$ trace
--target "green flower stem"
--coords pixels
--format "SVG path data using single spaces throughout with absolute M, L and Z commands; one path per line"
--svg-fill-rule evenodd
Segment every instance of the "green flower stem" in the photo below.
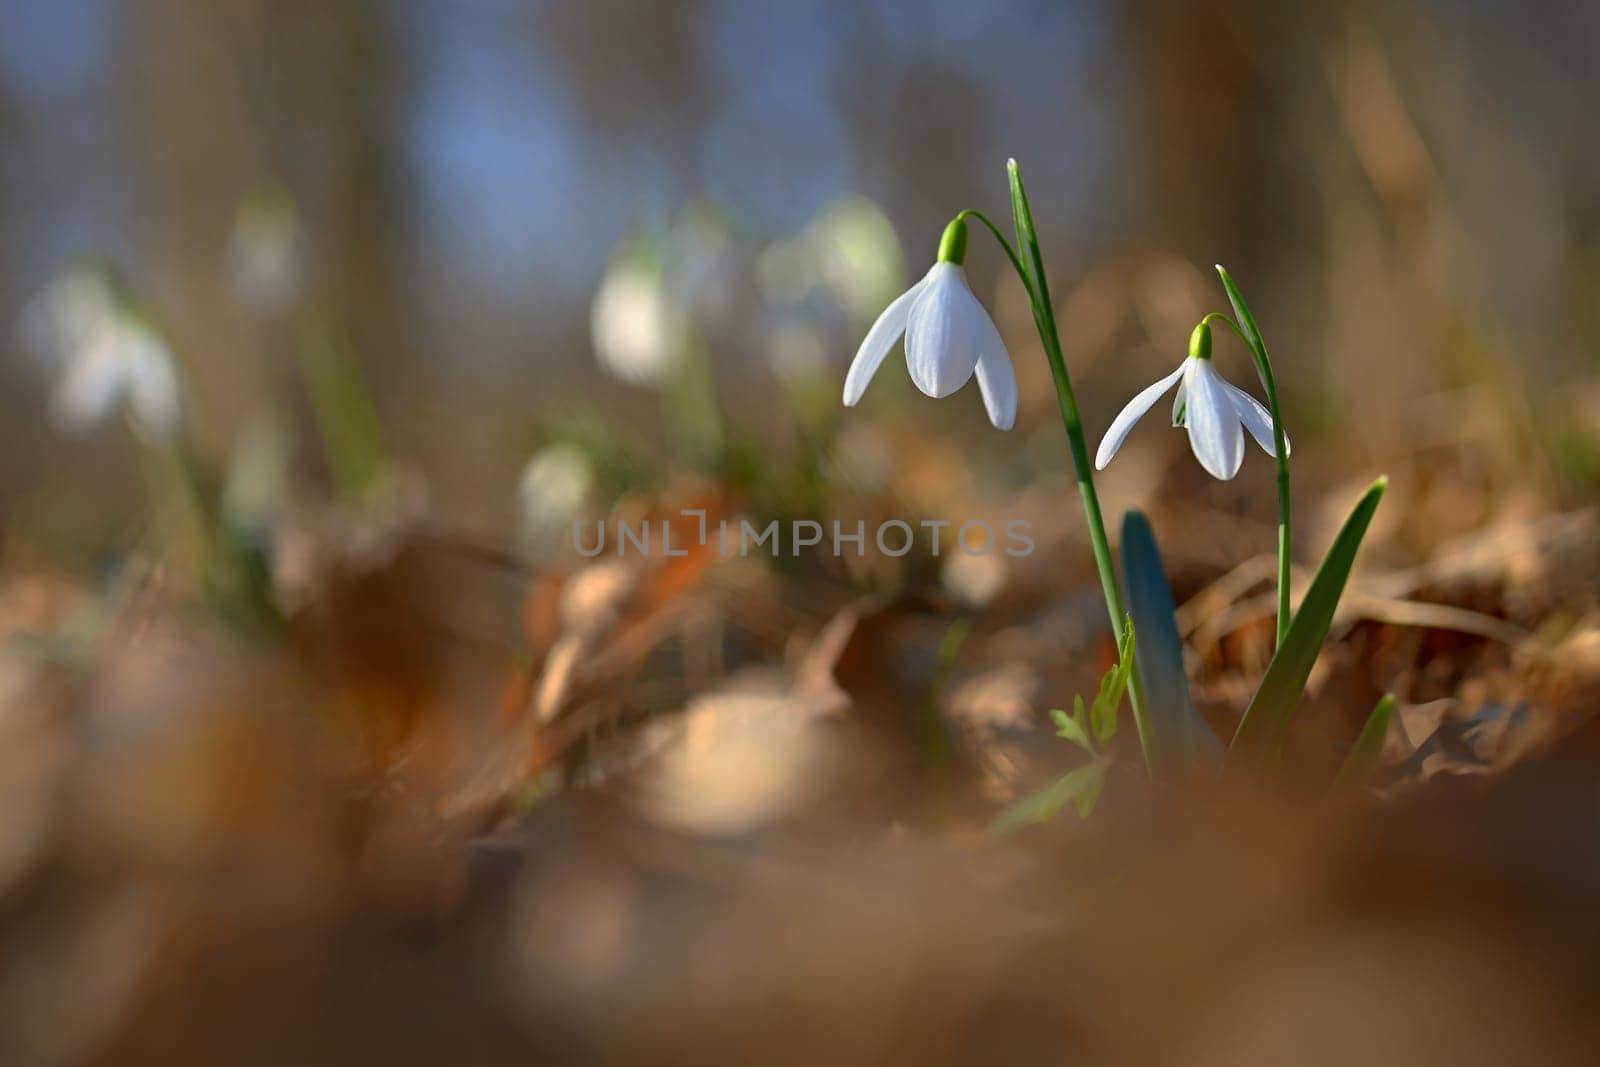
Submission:
M 1209 314 L 1201 322 L 1208 322 L 1214 319 L 1227 323 L 1241 339 L 1250 353 L 1266 395 L 1273 426 L 1279 516 L 1278 533 L 1277 614 L 1275 648 L 1284 642 L 1292 619 L 1290 601 L 1290 565 L 1291 519 L 1289 459 L 1277 388 L 1266 346 L 1245 302 L 1225 269 L 1217 264 L 1217 269 L 1239 321 L 1218 313 Z
M 1067 435 L 1091 544 L 1112 628 L 1119 647 L 1123 642 L 1125 619 L 1121 596 L 1093 476 L 1093 470 L 1074 393 L 1062 351 L 1030 209 L 1016 162 L 1011 160 L 1007 163 L 1018 248 L 1028 256 L 1028 268 L 1011 248 L 995 226 L 982 216 L 972 213 L 992 231 L 1008 253 L 1029 294 L 1036 325 L 1054 381 L 1062 420 Z M 1129 699 L 1147 767 L 1152 767 L 1152 738 L 1139 677 L 1135 674 L 1130 678 Z
M 1023 284 L 1032 304 L 1036 301 L 1035 291 L 1026 269 L 1010 242 L 990 219 L 980 211 L 973 209 L 964 209 L 955 218 L 952 223 L 970 218 L 976 219 L 991 232 L 1007 256 Z

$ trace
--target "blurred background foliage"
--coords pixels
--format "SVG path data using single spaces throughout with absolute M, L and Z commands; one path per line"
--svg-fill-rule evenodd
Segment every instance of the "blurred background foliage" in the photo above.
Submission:
M 14 0 L 0 35 L 0 311 L 13 318 L 66 266 L 90 256 L 111 264 L 161 323 L 188 375 L 194 448 L 218 469 L 234 460 L 246 427 L 273 420 L 299 441 L 345 435 L 343 447 L 295 450 L 295 478 L 348 489 L 389 453 L 425 483 L 438 512 L 469 532 L 501 541 L 526 522 L 517 501 L 552 477 L 576 500 L 596 484 L 611 494 L 647 481 L 662 455 L 752 484 L 769 480 L 759 455 L 837 429 L 837 382 L 876 306 L 929 261 L 942 224 L 961 206 L 1005 214 L 1004 158 L 1016 154 L 1026 167 L 1091 438 L 1132 388 L 1175 359 L 1197 314 L 1223 305 L 1208 266 L 1226 262 L 1264 321 L 1308 472 L 1368 470 L 1389 448 L 1469 427 L 1496 435 L 1529 481 L 1570 500 L 1587 495 L 1600 468 L 1594 364 L 1600 356 L 1600 149 L 1588 131 L 1599 89 L 1600 14 L 1587 4 L 1528 9 L 1509 3 L 1021 2 L 745 4 L 737 0 L 324 3 L 317 0 Z M 135 460 L 117 433 L 65 438 L 48 425 L 50 374 L 10 330 L 0 340 L 0 513 L 53 552 L 87 546 L 139 506 Z M 989 437 L 975 396 L 939 407 L 884 381 L 868 404 L 975 447 L 986 477 L 1062 471 L 1066 462 L 1021 293 L 991 245 L 976 240 L 969 270 L 1012 346 L 1024 392 L 1018 433 Z M 692 371 L 673 375 L 666 405 L 602 350 L 630 341 L 605 334 L 599 298 L 624 265 L 683 289 L 656 308 L 621 293 L 625 321 L 663 329 L 687 306 Z M 587 464 L 567 477 L 523 470 L 539 446 L 577 441 Z M 333 371 L 313 354 L 332 345 L 346 355 Z M 330 431 L 329 402 L 359 425 Z M 1241 352 L 1221 355 L 1244 378 Z

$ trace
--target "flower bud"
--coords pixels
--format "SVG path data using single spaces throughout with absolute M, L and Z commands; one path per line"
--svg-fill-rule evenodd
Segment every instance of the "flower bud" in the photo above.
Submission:
M 959 265 L 963 265 L 967 242 L 967 226 L 962 218 L 958 217 L 950 222 L 942 235 L 937 256 L 938 262 L 947 262 Z

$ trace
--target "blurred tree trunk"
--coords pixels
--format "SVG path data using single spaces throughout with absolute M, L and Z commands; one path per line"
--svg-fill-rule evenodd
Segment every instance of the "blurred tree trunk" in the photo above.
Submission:
M 326 4 L 315 0 L 161 0 L 129 27 L 141 37 L 148 78 L 148 122 L 155 208 L 149 221 L 160 301 L 195 372 L 201 437 L 213 452 L 227 449 L 236 430 L 270 398 L 292 398 L 297 392 L 288 325 L 248 312 L 229 289 L 225 269 L 229 240 L 242 198 L 268 181 L 282 181 L 297 202 L 307 254 L 305 298 L 364 353 L 399 359 L 404 349 L 392 245 L 399 210 L 390 132 L 403 110 L 381 8 L 371 3 Z
M 126 21 L 142 92 L 145 141 L 148 210 L 139 212 L 137 245 L 149 249 L 148 278 L 136 269 L 133 287 L 151 296 L 170 329 L 191 376 L 191 403 L 201 448 L 212 454 L 225 447 L 232 431 L 271 384 L 227 289 L 224 263 L 237 197 L 260 168 L 263 151 L 259 132 L 248 113 L 236 57 L 218 45 L 229 25 L 258 17 L 257 3 L 202 0 L 157 0 Z
M 1230 259 L 1245 259 L 1260 249 L 1252 223 L 1270 203 L 1273 147 L 1263 107 L 1273 90 L 1259 26 L 1237 5 L 1194 4 L 1188 0 L 1144 0 L 1127 13 L 1133 32 L 1133 52 L 1140 77 L 1135 91 L 1143 116 L 1146 198 L 1155 213 L 1150 229 L 1160 240 L 1201 264 L 1229 255 Z

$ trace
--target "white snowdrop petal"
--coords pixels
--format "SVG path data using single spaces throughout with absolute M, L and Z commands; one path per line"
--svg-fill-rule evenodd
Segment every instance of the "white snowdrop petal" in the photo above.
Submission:
M 889 304 L 874 323 L 863 340 L 848 371 L 844 388 L 843 401 L 846 406 L 852 406 L 859 402 L 866 388 L 897 341 L 905 331 L 911 309 L 916 299 L 924 289 L 928 280 L 927 276 Z
M 962 268 L 950 263 L 939 263 L 930 271 L 924 290 L 914 302 L 909 315 L 905 344 L 908 370 L 913 381 L 924 394 L 936 398 L 949 396 L 961 388 L 973 376 L 978 356 L 979 322 L 987 319 L 987 315 L 968 289 Z
M 98 332 L 112 324 L 116 315 L 116 299 L 106 278 L 98 272 L 81 267 L 73 269 L 49 284 L 23 311 L 20 326 L 25 340 L 42 356 L 55 361 L 69 360 L 93 343 Z
M 146 431 L 161 437 L 169 435 L 177 426 L 181 407 L 179 385 L 172 355 L 163 342 L 143 329 L 134 328 L 125 340 L 129 399 L 135 417 Z
M 590 326 L 592 344 L 601 368 L 620 380 L 642 386 L 658 385 L 669 373 L 678 354 L 683 326 L 681 311 L 671 299 L 657 271 L 637 264 L 622 264 L 609 269 L 591 305 Z
M 997 347 L 986 347 L 982 349 L 976 365 L 976 376 L 985 407 L 992 424 L 1002 431 L 1010 430 L 1014 424 L 1018 399 L 1016 379 L 1010 359 L 1003 346 Z
M 1187 390 L 1185 381 L 1180 381 L 1175 395 L 1172 412 L 1172 426 L 1176 428 L 1184 425 L 1185 406 L 1187 401 Z
M 127 368 L 118 351 L 118 345 L 113 331 L 107 330 L 103 335 L 72 357 L 51 399 L 51 413 L 58 423 L 70 430 L 83 430 L 104 418 L 118 401 L 127 385 Z
M 1097 469 L 1104 469 L 1119 449 L 1134 425 L 1184 374 L 1186 361 L 1173 372 L 1149 386 L 1133 397 L 1112 422 L 1100 444 L 1095 461 Z
M 1267 408 L 1246 391 L 1224 381 L 1223 384 L 1244 427 L 1269 456 L 1275 456 L 1275 443 L 1271 415 Z M 1292 454 L 1292 445 L 1286 433 L 1284 440 L 1286 454 Z
M 1243 459 L 1243 430 L 1239 416 L 1226 389 L 1226 384 L 1207 360 L 1191 359 L 1186 376 L 1188 404 L 1186 418 L 1192 450 L 1204 469 L 1219 480 L 1230 480 L 1237 474 Z

